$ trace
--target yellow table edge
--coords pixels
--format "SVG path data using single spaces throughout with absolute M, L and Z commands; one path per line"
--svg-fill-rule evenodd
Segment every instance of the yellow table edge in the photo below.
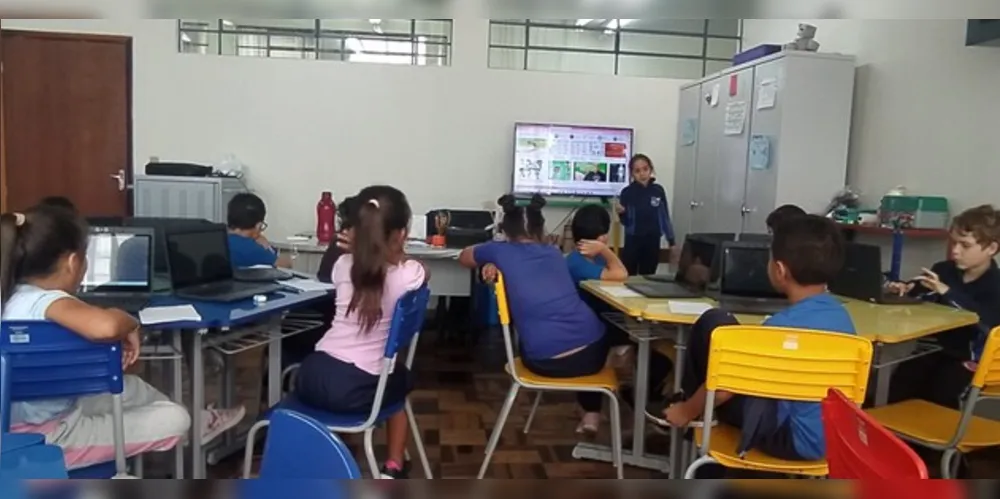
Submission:
M 594 280 L 581 282 L 581 288 L 592 294 L 614 308 L 633 318 L 663 323 L 690 325 L 697 320 L 699 316 L 672 314 L 666 306 L 670 300 L 639 297 L 622 298 L 616 297 L 605 291 L 604 287 L 623 287 L 625 283 Z M 920 329 L 909 334 L 884 334 L 868 331 L 859 331 L 859 335 L 880 343 L 891 344 L 901 344 L 953 329 L 977 324 L 979 320 L 976 314 L 966 311 L 932 303 L 916 305 L 922 309 L 949 316 L 947 321 Z M 886 313 L 907 312 L 908 306 L 898 305 L 877 305 L 851 299 L 846 299 L 845 305 L 857 325 L 858 321 L 856 316 L 861 306 L 876 313 Z M 738 315 L 738 320 L 744 324 L 761 324 L 765 316 L 749 315 Z M 673 300 L 699 302 L 717 306 L 715 301 L 708 298 L 699 298 L 688 300 Z M 649 310 L 649 306 L 663 305 L 655 310 Z

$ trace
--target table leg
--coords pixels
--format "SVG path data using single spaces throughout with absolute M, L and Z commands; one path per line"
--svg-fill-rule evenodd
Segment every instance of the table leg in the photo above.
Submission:
M 191 362 L 192 403 L 190 407 L 192 418 L 190 445 L 191 449 L 192 479 L 202 479 L 206 478 L 205 456 L 202 442 L 203 412 L 205 405 L 205 396 L 204 392 L 205 382 L 204 375 L 202 335 L 208 332 L 205 330 L 201 330 L 192 335 Z
M 670 434 L 671 435 L 669 456 L 670 460 L 670 478 L 677 479 L 683 477 L 685 460 L 680 457 L 684 454 L 684 432 L 679 428 L 671 427 Z M 687 329 L 682 325 L 678 325 L 677 337 L 675 344 L 676 353 L 675 357 L 676 361 L 674 367 L 674 393 L 678 393 L 682 391 L 682 378 L 684 371 L 684 365 L 686 354 L 686 337 Z
M 876 370 L 875 403 L 876 406 L 883 406 L 888 403 L 890 383 L 892 372 L 891 366 L 882 366 L 885 360 L 885 346 L 877 341 L 874 345 L 873 362 L 874 369 Z
M 273 406 L 279 403 L 282 397 L 282 383 L 281 376 L 282 368 L 281 364 L 282 356 L 282 318 L 280 317 L 271 321 L 269 327 L 270 331 L 271 341 L 268 346 L 268 400 L 269 406 Z
M 166 333 L 171 335 L 173 348 L 179 354 L 172 362 L 172 400 L 182 405 L 184 404 L 183 391 L 183 369 L 184 365 L 182 351 L 183 353 L 182 336 L 182 331 L 178 330 L 174 330 Z M 184 445 L 179 443 L 175 449 L 175 479 L 184 479 Z
M 220 395 L 221 401 L 222 408 L 231 408 L 234 404 L 234 363 L 231 357 L 219 354 L 222 362 Z M 222 436 L 223 445 L 228 447 L 233 441 L 233 432 L 227 431 Z
M 635 374 L 633 431 L 632 456 L 644 456 L 645 434 L 645 408 L 648 400 L 650 342 L 644 340 L 637 343 L 637 361 Z

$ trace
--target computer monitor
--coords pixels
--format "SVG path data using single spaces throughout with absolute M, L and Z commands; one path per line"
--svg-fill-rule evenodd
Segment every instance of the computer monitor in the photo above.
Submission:
M 720 287 L 721 294 L 764 298 L 779 297 L 785 296 L 775 290 L 770 281 L 768 274 L 768 263 L 770 259 L 770 246 L 760 242 L 724 242 L 722 246 L 721 276 Z
M 234 280 L 228 245 L 228 234 L 225 226 L 212 224 L 197 228 L 190 228 L 186 230 L 170 231 L 166 233 L 166 244 L 172 285 L 175 290 L 211 283 Z
M 107 292 L 124 292 L 147 293 L 152 289 L 152 252 L 154 236 L 152 230 L 120 227 L 91 227 L 87 252 L 88 268 L 81 285 L 80 293 Z
M 516 194 L 527 195 L 535 194 L 604 197 L 616 196 L 631 181 L 628 163 L 632 153 L 634 130 L 625 128 L 529 123 L 516 123 L 515 128 L 515 139 L 512 192 Z

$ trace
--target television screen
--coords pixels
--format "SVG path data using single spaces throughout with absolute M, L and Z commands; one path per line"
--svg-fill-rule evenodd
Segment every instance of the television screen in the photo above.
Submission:
M 629 129 L 602 127 L 519 123 L 515 127 L 515 140 L 513 190 L 514 194 L 530 194 L 584 196 L 616 196 L 629 182 L 628 161 L 632 154 L 633 130 Z

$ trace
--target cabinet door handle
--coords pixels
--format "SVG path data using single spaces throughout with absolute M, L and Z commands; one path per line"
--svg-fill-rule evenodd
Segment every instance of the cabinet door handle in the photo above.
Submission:
M 701 207 L 702 205 L 703 207 L 703 203 L 695 201 L 691 201 L 690 204 L 690 208 L 692 209 L 696 209 Z
M 745 215 L 756 212 L 756 208 L 752 208 L 744 206 L 741 209 L 742 214 Z

